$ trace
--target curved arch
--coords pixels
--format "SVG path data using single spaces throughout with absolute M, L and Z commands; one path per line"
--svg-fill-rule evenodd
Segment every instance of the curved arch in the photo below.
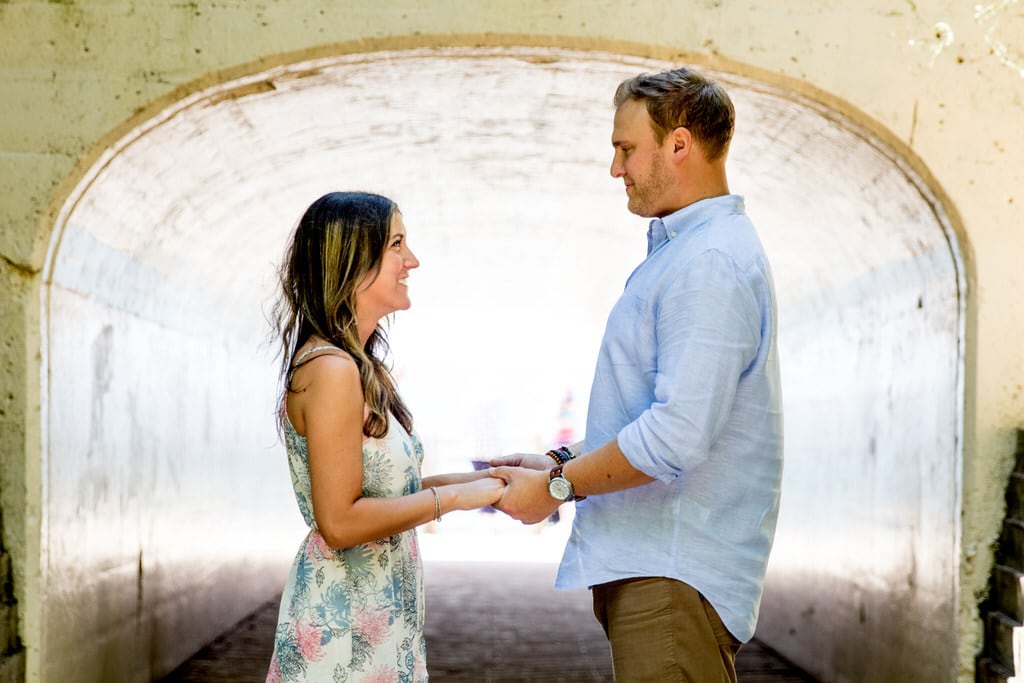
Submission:
M 291 514 L 286 482 L 272 445 L 273 366 L 258 345 L 277 252 L 299 211 L 320 192 L 342 185 L 386 192 L 402 204 L 422 261 L 442 266 L 414 274 L 415 307 L 393 330 L 404 388 L 435 452 L 469 452 L 550 438 L 542 429 L 566 388 L 584 398 L 605 312 L 640 254 L 643 223 L 626 215 L 620 189 L 605 176 L 611 90 L 621 77 L 660 67 L 679 53 L 624 45 L 625 55 L 567 48 L 563 45 L 393 49 L 362 53 L 294 55 L 225 83 L 188 85 L 187 96 L 148 111 L 90 164 L 58 213 L 45 271 L 44 330 L 45 647 L 72 648 L 76 634 L 63 628 L 71 614 L 107 636 L 111 650 L 136 652 L 140 661 L 115 663 L 164 672 L 198 643 L 171 636 L 180 621 L 202 624 L 195 638 L 213 636 L 276 586 L 296 535 L 277 518 Z M 745 67 L 686 56 L 714 71 L 734 93 L 740 122 L 730 161 L 733 189 L 744 194 L 774 262 L 781 306 L 789 457 L 783 511 L 761 622 L 770 643 L 809 671 L 835 666 L 859 679 L 900 680 L 907 666 L 930 662 L 941 679 L 954 665 L 957 578 L 966 282 L 958 220 L 920 163 L 866 120 L 856 122 L 809 94 Z M 452 395 L 441 412 L 432 393 L 468 363 L 475 368 L 463 396 Z M 224 522 L 221 534 L 244 534 L 256 525 L 267 547 L 255 552 L 244 544 L 219 547 L 211 517 Z M 86 651 L 81 660 L 47 665 L 94 672 L 114 664 Z M 899 644 L 900 655 L 856 659 L 855 652 Z M 538 378 L 516 403 L 503 396 L 525 376 Z M 183 569 L 198 562 L 208 577 L 197 587 Z M 572 328 L 564 340 L 519 331 Z M 517 335 L 516 351 L 493 360 L 509 335 Z M 103 597 L 116 592 L 136 599 L 104 608 Z M 209 482 L 209 453 L 217 453 L 220 482 Z M 907 623 L 916 624 L 916 643 L 899 641 Z M 361 42 L 336 52 L 384 45 Z
M 715 53 L 695 52 L 653 43 L 557 34 L 488 33 L 476 33 L 395 35 L 383 38 L 369 37 L 262 56 L 257 60 L 225 69 L 218 69 L 179 86 L 135 111 L 134 115 L 90 145 L 56 192 L 41 225 L 59 227 L 93 177 L 122 147 L 162 122 L 201 100 L 244 97 L 265 87 L 267 77 L 283 71 L 294 71 L 294 66 L 349 56 L 368 55 L 398 51 L 501 49 L 533 48 L 539 50 L 590 52 L 651 64 L 682 63 L 709 69 L 743 81 L 743 86 L 788 97 L 797 97 L 806 105 L 868 140 L 878 140 L 880 150 L 920 181 L 923 190 L 941 206 L 942 223 L 959 244 L 961 253 L 970 254 L 969 241 L 953 204 L 915 152 L 884 126 L 847 101 L 832 95 L 807 81 L 793 78 Z M 52 234 L 48 242 L 50 247 L 44 268 L 48 267 L 54 242 Z M 966 266 L 970 274 L 971 262 L 967 259 Z

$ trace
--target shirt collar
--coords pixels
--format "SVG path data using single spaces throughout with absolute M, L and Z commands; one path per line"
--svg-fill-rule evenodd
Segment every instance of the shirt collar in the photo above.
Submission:
M 648 256 L 666 242 L 702 224 L 712 216 L 724 213 L 744 214 L 744 204 L 742 196 L 730 194 L 701 200 L 686 206 L 664 217 L 651 220 L 647 234 L 648 244 Z

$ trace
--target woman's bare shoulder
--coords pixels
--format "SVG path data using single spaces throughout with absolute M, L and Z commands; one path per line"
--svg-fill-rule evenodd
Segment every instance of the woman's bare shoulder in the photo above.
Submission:
M 336 347 L 318 349 L 316 354 L 302 360 L 300 364 L 294 367 L 292 373 L 292 391 L 302 391 L 303 386 L 309 387 L 314 384 L 321 385 L 325 384 L 329 385 L 337 383 L 348 384 L 353 380 L 360 385 L 359 369 L 351 355 L 345 351 Z
M 340 349 L 326 351 L 304 361 L 293 370 L 286 402 L 286 409 L 293 425 L 300 434 L 307 435 L 307 419 L 321 413 L 332 415 L 348 406 L 361 408 L 364 401 L 359 369 L 351 355 Z

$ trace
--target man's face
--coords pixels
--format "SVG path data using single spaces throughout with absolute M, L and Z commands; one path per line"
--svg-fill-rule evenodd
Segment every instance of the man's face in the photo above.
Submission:
M 662 144 L 657 144 L 645 103 L 638 100 L 626 100 L 616 109 L 612 137 L 614 155 L 610 170 L 612 177 L 623 179 L 628 197 L 628 208 L 632 213 L 645 217 L 661 217 L 667 215 L 677 208 L 671 205 L 670 198 L 675 188 L 675 181 L 670 164 L 672 150 L 670 136 L 666 136 Z

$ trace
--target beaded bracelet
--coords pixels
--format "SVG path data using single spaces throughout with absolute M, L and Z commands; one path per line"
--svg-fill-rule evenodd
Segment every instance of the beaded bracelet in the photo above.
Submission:
M 431 487 L 431 491 L 433 492 L 434 500 L 434 521 L 439 522 L 442 520 L 441 514 L 441 510 L 440 497 L 435 487 Z
M 560 446 L 559 448 L 550 450 L 545 454 L 549 456 L 555 461 L 556 465 L 564 465 L 575 457 L 569 449 L 565 446 Z

